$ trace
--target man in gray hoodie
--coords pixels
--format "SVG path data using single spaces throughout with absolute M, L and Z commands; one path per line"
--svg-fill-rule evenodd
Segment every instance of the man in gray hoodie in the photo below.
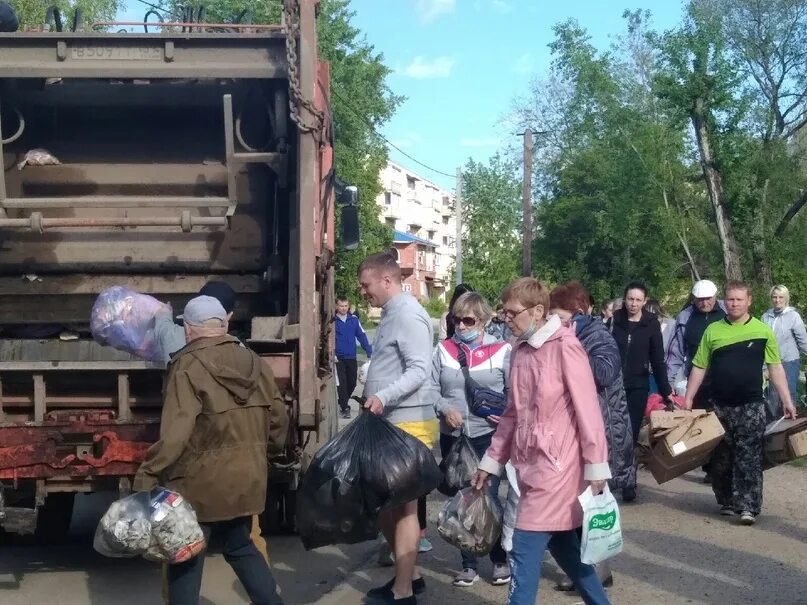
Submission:
M 430 392 L 431 357 L 433 338 L 433 326 L 430 318 L 421 305 L 410 295 L 402 292 L 401 269 L 392 253 L 386 252 L 368 256 L 360 266 L 358 273 L 362 296 L 373 306 L 382 308 L 381 321 L 377 329 L 373 349 L 373 358 L 369 368 L 364 390 L 366 409 L 385 418 L 403 430 L 422 441 L 431 450 L 434 446 L 438 433 L 438 425 Z M 384 511 L 380 519 L 380 527 L 395 556 L 395 578 L 385 585 L 368 592 L 368 596 L 381 601 L 401 605 L 416 605 L 415 592 L 422 592 L 425 588 L 424 580 L 416 570 L 416 559 L 420 534 L 416 501 L 412 501 L 397 509 Z

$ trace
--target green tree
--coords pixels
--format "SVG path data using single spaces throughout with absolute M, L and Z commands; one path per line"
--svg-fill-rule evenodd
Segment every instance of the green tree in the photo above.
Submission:
M 515 167 L 496 154 L 485 164 L 469 160 L 463 170 L 463 281 L 471 285 L 492 303 L 498 300 L 505 286 L 520 275 L 521 263 L 521 185 L 516 177 Z
M 12 4 L 18 16 L 20 23 L 20 29 L 30 28 L 35 29 L 40 28 L 44 25 L 47 8 L 52 5 L 58 7 L 62 15 L 62 20 L 66 27 L 71 23 L 76 9 L 80 9 L 83 16 L 82 20 L 85 27 L 97 22 L 113 20 L 118 10 L 124 3 L 120 0 L 13 0 Z

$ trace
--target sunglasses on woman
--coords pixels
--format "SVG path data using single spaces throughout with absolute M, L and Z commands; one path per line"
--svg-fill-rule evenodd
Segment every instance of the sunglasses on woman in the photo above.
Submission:
M 467 316 L 465 317 L 453 317 L 453 321 L 456 326 L 461 324 L 467 327 L 471 327 L 477 323 L 477 319 L 474 317 Z

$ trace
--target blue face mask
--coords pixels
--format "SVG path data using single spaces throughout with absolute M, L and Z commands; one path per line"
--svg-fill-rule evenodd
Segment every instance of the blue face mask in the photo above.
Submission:
M 474 341 L 478 338 L 480 334 L 479 330 L 471 330 L 463 333 L 455 332 L 455 338 L 461 342 L 466 343 L 466 344 Z

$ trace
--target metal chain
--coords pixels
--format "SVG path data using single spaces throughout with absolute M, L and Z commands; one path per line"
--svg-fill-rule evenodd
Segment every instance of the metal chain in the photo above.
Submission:
M 299 8 L 297 0 L 284 0 L 283 7 L 286 31 L 286 53 L 288 68 L 290 117 L 302 133 L 317 133 L 322 131 L 325 123 L 325 114 L 316 107 L 312 101 L 304 97 L 301 90 L 298 71 L 298 59 L 296 47 L 296 43 L 299 36 Z M 300 106 L 306 108 L 314 117 L 314 122 L 310 124 L 306 123 L 299 111 Z

